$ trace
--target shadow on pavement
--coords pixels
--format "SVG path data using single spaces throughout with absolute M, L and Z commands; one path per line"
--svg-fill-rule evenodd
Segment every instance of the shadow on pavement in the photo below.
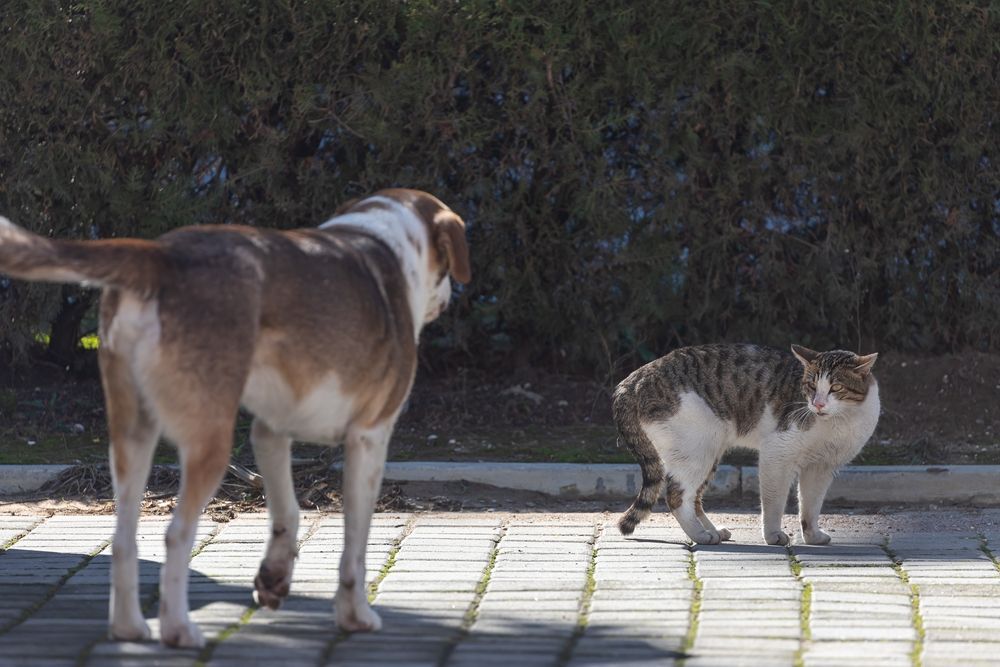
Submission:
M 258 609 L 249 618 L 245 612 L 252 607 L 252 570 L 233 575 L 240 581 L 220 581 L 192 569 L 189 588 L 191 614 L 209 640 L 240 627 L 213 648 L 209 664 L 247 661 L 252 664 L 311 665 L 355 665 L 361 663 L 421 665 L 469 665 L 531 665 L 542 664 L 597 665 L 660 664 L 678 657 L 683 631 L 666 638 L 666 628 L 649 635 L 649 628 L 617 624 L 592 625 L 584 632 L 573 622 L 549 622 L 531 617 L 532 603 L 474 625 L 471 632 L 463 628 L 468 604 L 464 601 L 451 610 L 435 602 L 435 593 L 428 591 L 426 606 L 373 605 L 384 621 L 379 633 L 347 635 L 336 630 L 332 605 L 334 583 L 326 589 L 313 580 L 314 597 L 293 592 L 279 611 Z M 163 648 L 156 642 L 113 642 L 106 640 L 111 555 L 99 554 L 86 562 L 86 555 L 13 548 L 0 554 L 0 667 L 58 667 L 62 665 L 121 665 L 196 664 L 200 651 Z M 156 603 L 160 562 L 140 560 L 140 589 L 146 617 L 157 638 Z M 328 574 L 335 576 L 337 566 L 334 558 Z

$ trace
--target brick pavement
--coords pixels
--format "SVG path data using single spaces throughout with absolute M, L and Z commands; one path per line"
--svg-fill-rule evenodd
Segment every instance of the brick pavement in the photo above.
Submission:
M 343 535 L 341 515 L 305 514 L 299 536 L 301 547 L 291 596 L 279 612 L 257 609 L 251 602 L 251 583 L 267 537 L 266 516 L 248 513 L 222 525 L 203 519 L 192 558 L 191 607 L 209 642 L 203 650 L 171 650 L 154 643 L 113 643 L 105 639 L 112 516 L 0 517 L 0 667 L 238 665 L 402 667 L 664 665 L 706 666 L 755 665 L 995 665 L 1000 651 L 1000 576 L 994 551 L 1000 552 L 1000 531 L 991 525 L 980 531 L 952 526 L 930 531 L 926 515 L 921 526 L 883 531 L 875 520 L 835 534 L 834 546 L 762 546 L 754 514 L 730 515 L 717 523 L 732 526 L 735 543 L 692 548 L 671 518 L 658 513 L 629 539 L 618 534 L 612 514 L 376 514 L 370 537 L 368 567 L 372 598 L 385 623 L 380 634 L 344 636 L 335 630 L 331 608 Z M 147 517 L 139 526 L 141 592 L 155 637 L 158 563 L 162 561 L 165 517 Z

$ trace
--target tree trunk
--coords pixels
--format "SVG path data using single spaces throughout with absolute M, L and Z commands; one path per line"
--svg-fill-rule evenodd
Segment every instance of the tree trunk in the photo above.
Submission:
M 75 365 L 80 347 L 79 343 L 81 323 L 93 302 L 94 294 L 93 290 L 84 290 L 74 286 L 63 286 L 62 291 L 62 307 L 51 324 L 50 337 L 46 355 L 51 360 L 63 366 L 71 367 Z

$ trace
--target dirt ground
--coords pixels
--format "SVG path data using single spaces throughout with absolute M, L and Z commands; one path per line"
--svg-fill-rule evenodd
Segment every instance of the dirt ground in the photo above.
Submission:
M 610 411 L 612 384 L 538 372 L 501 381 L 470 370 L 461 370 L 446 377 L 420 375 L 393 439 L 390 456 L 393 460 L 482 460 L 592 462 L 629 462 L 629 453 L 617 447 Z M 874 372 L 880 383 L 883 411 L 877 431 L 855 464 L 945 464 L 1000 463 L 1000 405 L 995 399 L 1000 389 L 1000 354 L 972 353 L 919 357 L 888 353 L 881 355 Z M 99 381 L 70 379 L 58 368 L 39 367 L 24 376 L 0 369 L 0 463 L 90 463 L 106 461 L 106 433 Z M 245 442 L 249 418 L 242 418 L 236 436 L 236 460 L 253 461 Z M 297 456 L 307 459 L 325 456 L 323 448 L 297 445 Z M 753 453 L 732 452 L 728 462 L 753 463 Z M 173 461 L 172 448 L 161 446 L 158 462 Z
M 385 482 L 377 507 L 380 512 L 513 512 L 524 514 L 584 512 L 618 514 L 626 510 L 632 500 L 620 498 L 592 499 L 560 498 L 536 492 L 504 489 L 482 484 L 458 482 Z M 0 498 L 0 515 L 110 514 L 115 513 L 109 478 L 99 488 L 71 489 L 65 484 L 60 488 L 48 488 L 31 495 Z M 228 521 L 239 513 L 266 510 L 265 503 L 260 493 L 242 484 L 230 475 L 217 496 L 205 511 L 216 521 Z M 950 507 L 878 504 L 847 504 L 825 503 L 823 513 L 850 516 L 885 517 L 904 512 L 914 513 L 948 511 L 957 515 L 987 511 L 1000 512 L 976 507 Z M 175 473 L 160 471 L 154 475 L 143 502 L 143 514 L 164 515 L 171 512 L 176 502 L 177 478 Z M 342 511 L 339 480 L 333 478 L 322 494 L 311 493 L 299 480 L 296 486 L 299 492 L 301 510 Z M 706 500 L 706 511 L 712 515 L 723 513 L 746 515 L 748 521 L 756 521 L 760 506 L 756 498 L 712 498 Z M 665 516 L 669 514 L 661 498 L 653 513 Z M 66 476 L 66 480 L 80 481 L 81 476 L 78 471 Z M 796 509 L 793 496 L 785 512 L 794 513 Z

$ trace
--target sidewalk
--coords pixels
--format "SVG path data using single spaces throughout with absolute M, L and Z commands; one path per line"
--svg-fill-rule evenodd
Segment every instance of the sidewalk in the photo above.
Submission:
M 191 597 L 193 615 L 211 641 L 203 651 L 166 650 L 155 643 L 113 643 L 105 640 L 111 516 L 0 517 L 0 620 L 0 667 L 203 665 L 455 666 L 740 665 L 995 665 L 1000 648 L 1000 577 L 991 549 L 1000 554 L 1000 510 L 976 512 L 907 512 L 886 516 L 833 514 L 828 523 L 836 542 L 833 547 L 772 547 L 761 545 L 756 514 L 711 514 L 717 525 L 732 527 L 735 543 L 690 549 L 672 518 L 658 512 L 629 539 L 618 534 L 612 514 L 380 514 L 374 520 L 367 564 L 385 629 L 379 634 L 344 636 L 334 631 L 331 608 L 343 527 L 341 515 L 305 514 L 300 537 L 303 541 L 291 597 L 278 613 L 251 607 L 250 590 L 267 531 L 264 514 L 246 514 L 222 525 L 203 519 L 192 564 Z M 155 589 L 167 518 L 149 517 L 140 522 L 141 579 L 149 617 L 155 615 Z

